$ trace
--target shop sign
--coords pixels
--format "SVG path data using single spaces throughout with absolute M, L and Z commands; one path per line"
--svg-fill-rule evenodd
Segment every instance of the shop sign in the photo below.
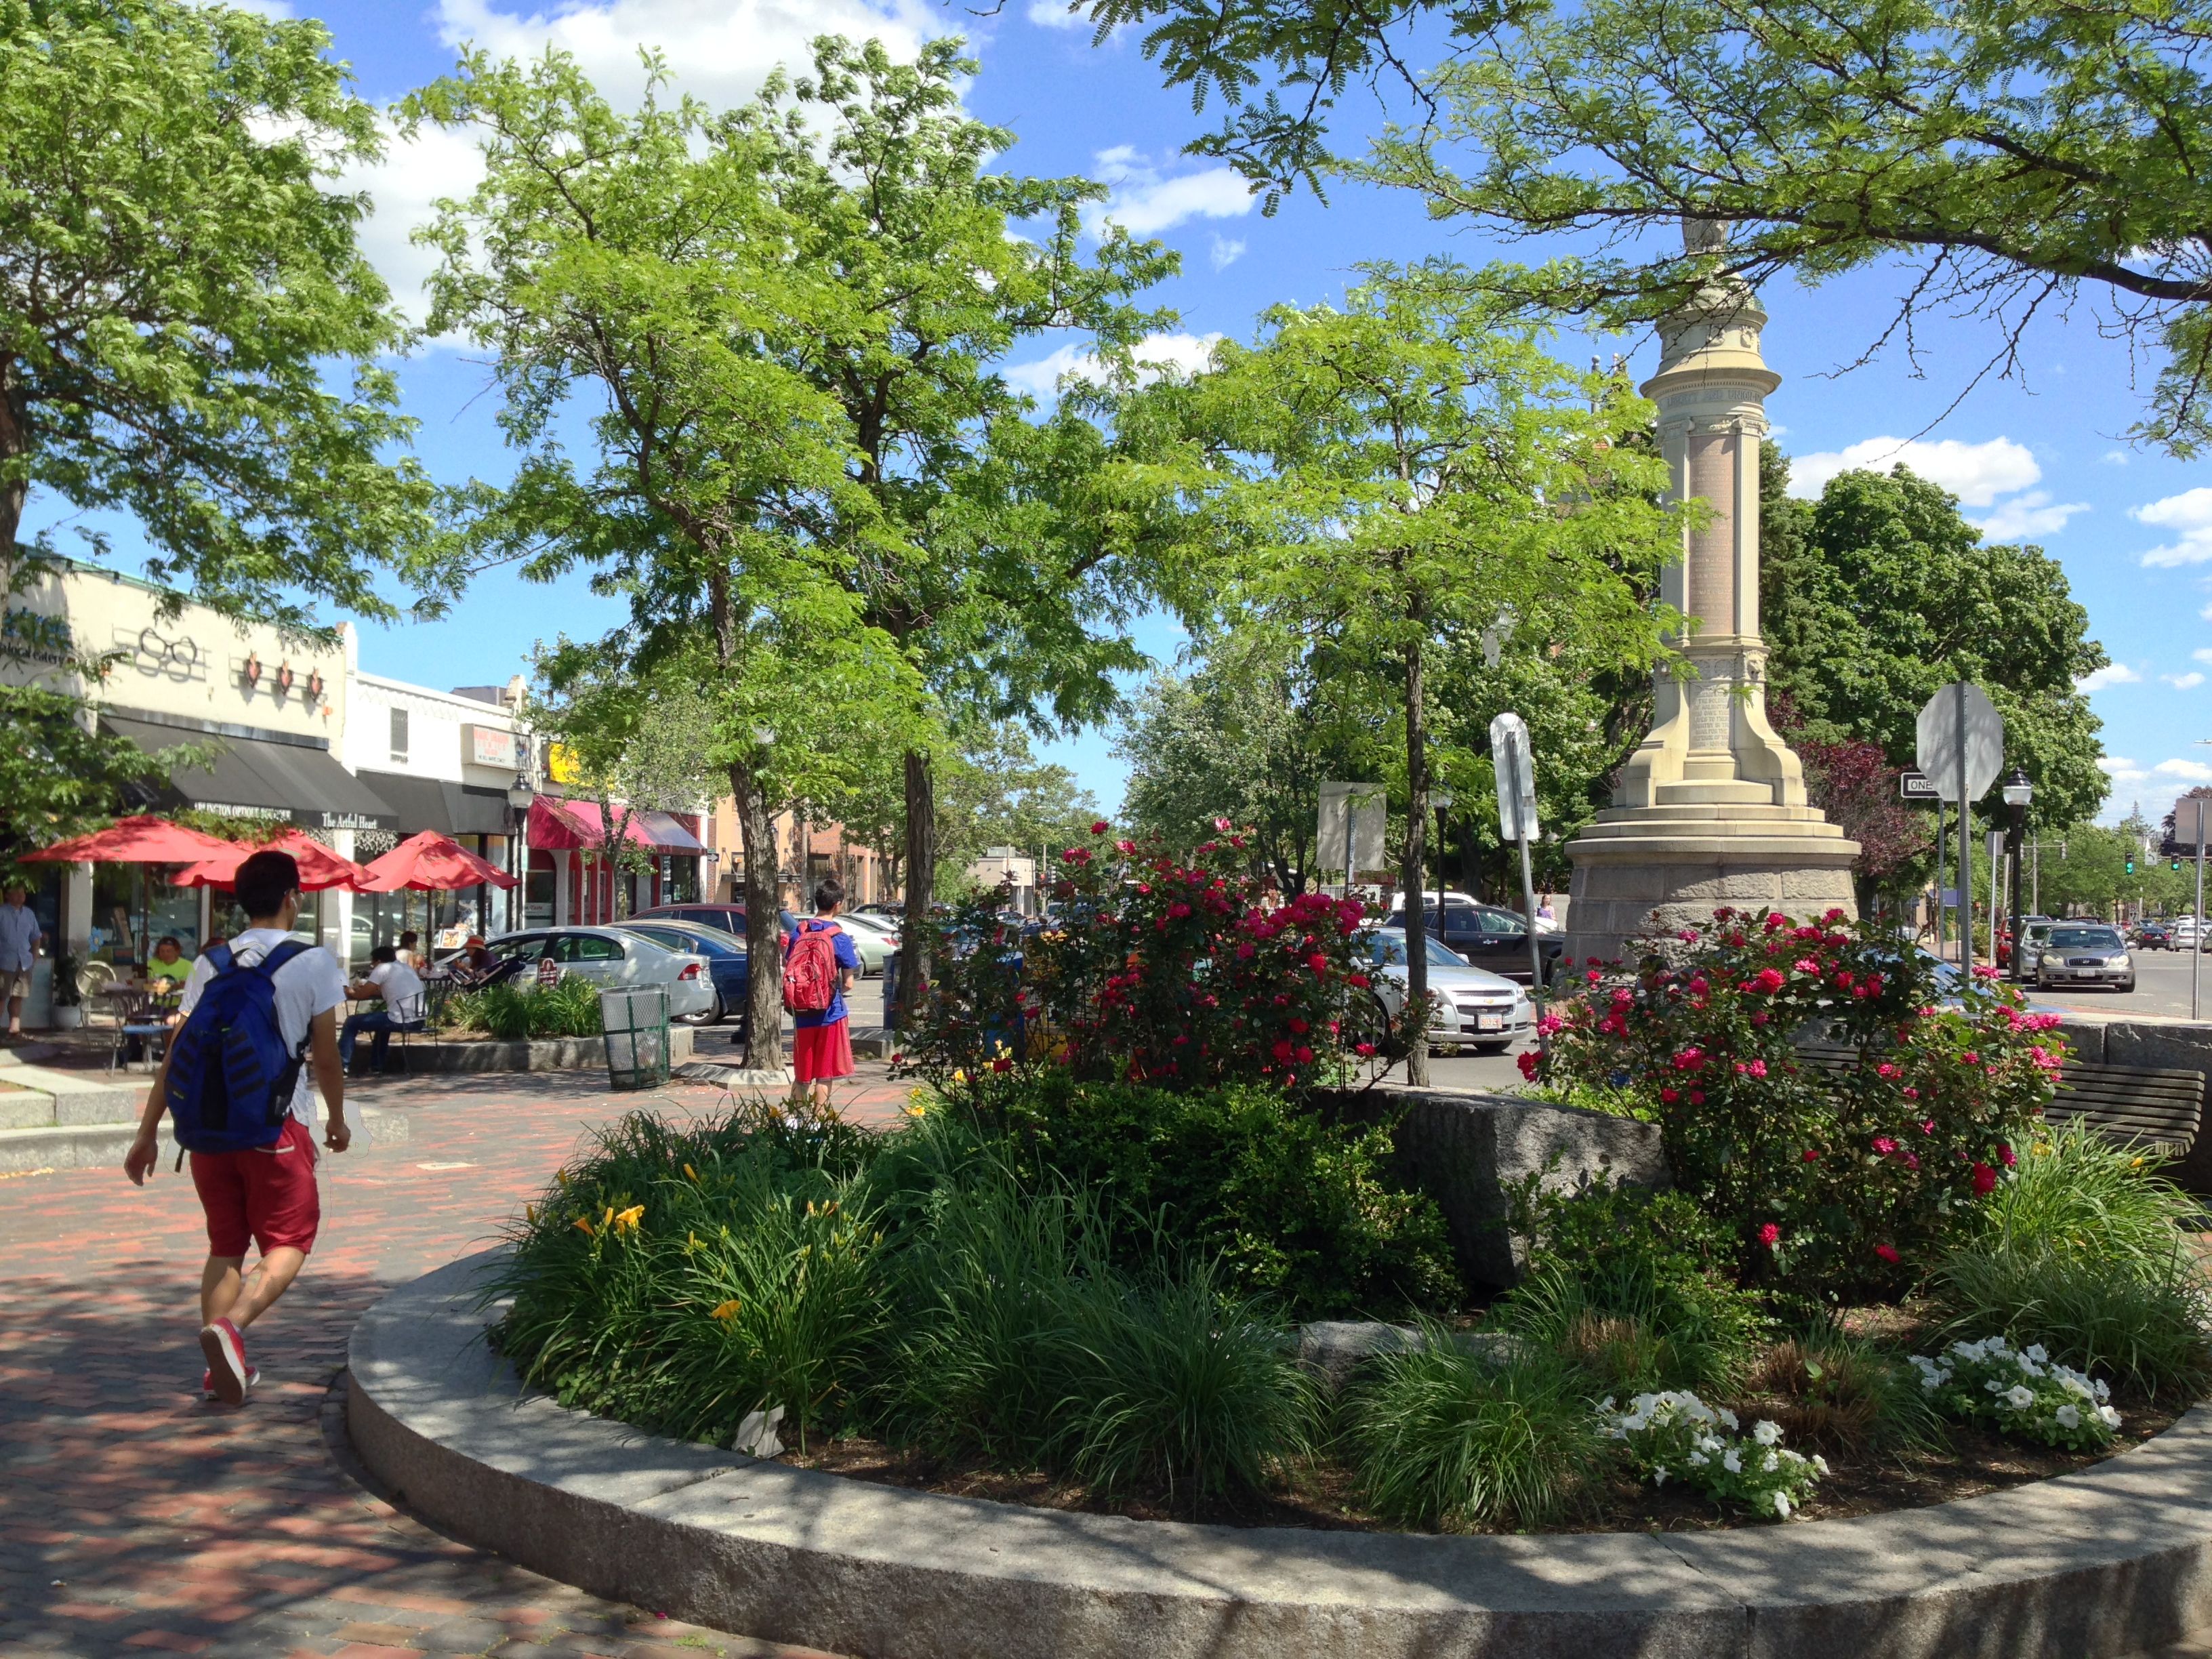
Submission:
M 294 822 L 308 827 L 335 830 L 374 830 L 396 829 L 398 821 L 393 816 L 313 809 L 295 809 L 290 815 Z
M 51 616 L 19 606 L 0 611 L 0 655 L 21 661 L 38 662 L 59 666 L 73 666 L 77 656 L 71 626 L 65 617 Z
M 515 733 L 509 729 L 476 725 L 469 726 L 471 761 L 473 764 L 510 771 L 516 770 L 520 763 L 520 753 Z

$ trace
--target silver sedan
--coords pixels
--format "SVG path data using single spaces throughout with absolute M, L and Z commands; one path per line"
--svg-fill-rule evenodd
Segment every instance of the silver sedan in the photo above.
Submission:
M 1432 1047 L 1468 1048 L 1479 1052 L 1500 1053 L 1516 1040 L 1532 1035 L 1534 1010 L 1526 988 L 1498 975 L 1477 968 L 1431 937 L 1425 940 L 1428 988 L 1435 1006 L 1427 1039 Z M 1407 936 L 1401 928 L 1380 928 L 1368 936 L 1374 991 L 1394 1022 L 1405 1009 L 1409 978 Z
M 659 984 L 667 987 L 670 1015 L 676 1018 L 703 1015 L 712 1010 L 715 994 L 705 957 L 679 951 L 622 929 L 587 926 L 529 929 L 500 936 L 489 942 L 495 959 L 521 958 L 521 983 L 547 958 L 554 962 L 560 976 L 575 976 L 607 988 Z

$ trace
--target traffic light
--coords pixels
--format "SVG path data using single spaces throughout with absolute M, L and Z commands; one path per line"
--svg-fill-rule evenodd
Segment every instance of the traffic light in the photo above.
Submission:
M 2136 872 L 2136 859 L 2132 856 L 2128 856 L 2125 860 L 2124 867 L 2126 875 L 2132 877 Z
M 2179 873 L 2183 866 L 2183 860 L 2178 856 L 2172 859 L 2170 863 L 2170 871 Z

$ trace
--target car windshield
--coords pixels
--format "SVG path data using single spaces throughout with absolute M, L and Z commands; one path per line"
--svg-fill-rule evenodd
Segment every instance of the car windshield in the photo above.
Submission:
M 1381 965 L 1407 965 L 1407 940 L 1402 933 L 1379 932 L 1371 938 L 1370 948 L 1373 960 Z M 1431 937 L 1425 940 L 1427 962 L 1435 965 L 1466 967 L 1465 959 Z
M 2049 943 L 2058 949 L 2089 949 L 2118 950 L 2123 948 L 2123 942 L 2115 929 L 2103 927 L 2063 927 L 2052 929 Z

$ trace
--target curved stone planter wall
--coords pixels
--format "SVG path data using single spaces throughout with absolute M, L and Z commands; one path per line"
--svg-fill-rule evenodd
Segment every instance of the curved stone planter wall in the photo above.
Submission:
M 1048 1511 L 873 1486 L 647 1436 L 527 1395 L 483 1342 L 475 1288 L 489 1256 L 473 1256 L 397 1291 L 367 1314 L 351 1340 L 349 1425 L 360 1455 L 411 1508 L 458 1535 L 585 1589 L 724 1629 L 874 1659 L 1709 1659 L 1779 1656 L 2104 1659 L 2170 1640 L 2212 1618 L 2212 1409 L 2198 1408 L 2155 1441 L 2084 1473 L 2006 1492 L 1881 1516 L 1698 1534 L 1443 1537 L 1181 1525 Z

